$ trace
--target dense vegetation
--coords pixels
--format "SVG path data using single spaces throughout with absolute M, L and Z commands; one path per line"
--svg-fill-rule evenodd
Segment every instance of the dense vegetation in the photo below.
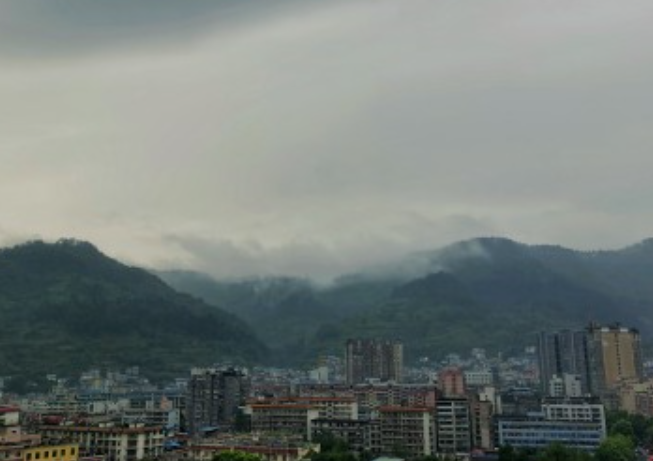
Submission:
M 607 414 L 607 422 L 608 432 L 611 436 L 615 436 L 619 435 L 628 438 L 632 444 L 639 447 L 643 447 L 649 450 L 653 450 L 653 418 L 648 418 L 641 415 L 632 415 L 622 411 L 612 411 Z
M 437 358 L 449 352 L 462 352 L 479 345 L 494 351 L 508 351 L 534 343 L 534 333 L 543 328 L 580 327 L 591 321 L 610 323 L 617 321 L 639 327 L 646 338 L 653 333 L 653 320 L 649 314 L 653 303 L 653 288 L 649 282 L 653 276 L 653 241 L 647 241 L 620 251 L 604 252 L 579 252 L 551 246 L 528 246 L 504 239 L 488 238 L 459 243 L 437 251 L 415 255 L 395 267 L 388 267 L 373 274 L 357 274 L 343 277 L 328 287 L 316 286 L 305 280 L 286 278 L 254 279 L 234 282 L 217 281 L 200 274 L 181 272 L 161 273 L 162 277 L 175 288 L 196 295 L 241 317 L 275 350 L 278 362 L 308 365 L 320 353 L 340 353 L 344 339 L 350 336 L 379 336 L 400 338 L 405 341 L 409 359 L 421 356 Z
M 247 325 L 233 315 L 212 307 L 193 297 L 175 292 L 158 278 L 143 270 L 126 266 L 105 256 L 89 243 L 66 240 L 51 244 L 35 242 L 0 251 L 0 375 L 14 377 L 14 384 L 48 373 L 64 375 L 92 367 L 119 367 L 138 365 L 149 375 L 155 377 L 187 372 L 191 365 L 209 364 L 220 358 L 242 361 L 260 360 L 267 351 Z

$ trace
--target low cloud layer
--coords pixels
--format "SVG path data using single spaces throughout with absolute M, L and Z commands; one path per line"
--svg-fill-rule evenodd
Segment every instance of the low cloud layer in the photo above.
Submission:
M 193 235 L 170 235 L 166 238 L 168 243 L 190 256 L 184 263 L 168 261 L 163 264 L 169 267 L 179 267 L 206 272 L 220 278 L 226 278 L 255 275 L 259 276 L 288 275 L 299 277 L 309 277 L 319 282 L 329 282 L 335 277 L 362 270 L 368 273 L 384 273 L 388 270 L 398 270 L 406 273 L 412 271 L 422 272 L 424 264 L 416 253 L 425 248 L 434 248 L 446 241 L 492 234 L 492 227 L 486 223 L 461 216 L 451 216 L 436 220 L 430 220 L 422 216 L 395 216 L 395 222 L 388 216 L 378 220 L 379 229 L 375 231 L 371 226 L 350 226 L 348 236 L 334 230 L 331 236 L 321 235 L 315 238 L 308 234 L 274 245 L 265 244 L 255 240 L 241 241 Z
M 143 265 L 196 268 L 220 276 L 283 273 L 324 278 L 458 240 L 483 235 L 503 235 L 528 242 L 549 242 L 590 249 L 622 246 L 652 235 L 653 101 L 653 58 L 647 50 L 652 38 L 653 5 L 649 0 L 509 1 L 352 0 L 348 1 L 133 1 L 97 2 L 7 0 L 0 5 L 0 174 L 1 244 L 15 243 L 17 236 L 53 239 L 66 236 L 89 239 L 113 256 Z

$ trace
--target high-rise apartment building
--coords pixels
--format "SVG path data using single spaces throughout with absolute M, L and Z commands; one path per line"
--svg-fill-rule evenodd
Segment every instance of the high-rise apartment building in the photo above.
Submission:
M 403 370 L 403 344 L 399 341 L 375 339 L 349 339 L 346 345 L 346 375 L 348 384 L 356 384 L 370 381 L 393 382 L 401 382 Z
M 250 385 L 249 377 L 241 370 L 231 368 L 221 369 L 210 368 L 206 369 L 193 369 L 188 385 L 186 411 L 186 425 L 189 433 L 195 435 L 201 433 L 204 428 L 217 427 L 230 427 L 234 424 L 238 409 L 245 401 L 249 393 Z
M 613 389 L 619 384 L 626 381 L 640 381 L 643 376 L 643 366 L 639 331 L 633 328 L 626 328 L 619 325 L 603 326 L 592 324 L 588 327 L 590 366 L 595 392 L 605 392 Z
M 580 385 L 580 394 L 584 395 L 589 393 L 598 395 L 614 389 L 620 383 L 627 381 L 639 381 L 642 377 L 642 359 L 639 332 L 635 329 L 623 327 L 619 325 L 603 326 L 592 323 L 584 330 L 566 330 L 555 332 L 543 332 L 538 335 L 538 354 L 540 375 L 543 391 L 550 392 L 551 387 L 556 385 L 555 380 L 566 375 L 577 375 Z
M 551 381 L 555 376 L 572 375 L 579 376 L 581 389 L 581 393 L 588 394 L 593 388 L 590 370 L 590 351 L 588 347 L 588 332 L 584 330 L 564 330 L 555 332 L 541 332 L 538 336 L 538 356 L 541 386 L 543 391 L 548 393 Z

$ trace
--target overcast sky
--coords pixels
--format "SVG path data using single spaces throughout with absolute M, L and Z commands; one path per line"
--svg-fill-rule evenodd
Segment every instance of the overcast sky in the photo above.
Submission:
M 79 1 L 71 0 L 3 0 L 0 4 L 0 244 L 6 245 L 32 238 L 73 237 L 92 241 L 109 255 L 143 266 L 193 268 L 221 277 L 279 273 L 323 278 L 394 259 L 404 254 L 478 236 L 499 235 L 530 243 L 555 243 L 582 249 L 617 248 L 653 235 L 653 2 L 649 0 L 146 0 Z

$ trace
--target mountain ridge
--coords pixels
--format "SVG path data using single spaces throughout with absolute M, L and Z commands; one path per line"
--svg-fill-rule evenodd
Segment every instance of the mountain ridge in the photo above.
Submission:
M 247 325 L 235 316 L 187 294 L 178 293 L 153 274 L 139 268 L 127 266 L 106 256 L 90 243 L 67 239 L 51 243 L 35 241 L 0 250 L 0 367 L 4 375 L 37 377 L 49 373 L 65 375 L 79 372 L 89 367 L 119 367 L 138 365 L 151 377 L 185 374 L 192 365 L 208 365 L 221 358 L 237 361 L 263 360 L 267 350 Z
M 344 275 L 328 287 L 294 277 L 260 277 L 247 280 L 219 281 L 204 274 L 181 271 L 151 273 L 106 257 L 92 244 L 69 239 L 51 243 L 36 241 L 0 250 L 0 366 L 7 375 L 58 373 L 75 373 L 92 366 L 111 367 L 139 365 L 146 370 L 162 370 L 158 375 L 186 374 L 188 366 L 209 364 L 217 360 L 299 366 L 311 366 L 320 354 L 340 354 L 346 338 L 354 336 L 388 336 L 405 341 L 408 361 L 425 356 L 437 358 L 451 352 L 463 352 L 472 347 L 485 347 L 494 352 L 517 349 L 533 343 L 533 335 L 538 329 L 580 326 L 590 321 L 630 324 L 639 328 L 645 336 L 653 334 L 653 259 L 652 240 L 611 251 L 582 252 L 551 245 L 527 245 L 507 239 L 489 238 L 464 241 L 418 255 L 418 270 L 365 273 Z
M 298 281 L 323 307 L 330 316 L 312 306 L 311 322 L 299 325 L 283 338 L 267 338 L 271 347 L 279 352 L 307 347 L 305 355 L 295 354 L 290 363 L 307 363 L 318 353 L 340 353 L 342 343 L 348 336 L 381 336 L 389 334 L 405 339 L 409 355 L 423 354 L 441 356 L 447 346 L 458 352 L 479 345 L 496 350 L 526 346 L 534 342 L 533 334 L 539 329 L 583 325 L 590 321 L 630 323 L 641 328 L 645 334 L 653 334 L 653 290 L 647 282 L 653 279 L 653 253 L 648 250 L 653 240 L 615 250 L 599 251 L 579 251 L 555 245 L 528 245 L 505 238 L 489 237 L 462 241 L 439 249 L 416 253 L 399 262 L 397 267 L 343 275 L 327 287 Z M 266 320 L 258 327 L 273 331 L 276 301 L 266 304 Z M 261 306 L 249 297 L 245 321 L 253 322 Z M 185 281 L 161 274 L 167 282 L 183 291 Z M 231 303 L 224 307 L 239 315 L 240 303 Z M 261 286 L 261 281 L 241 280 L 240 284 Z M 213 281 L 227 290 L 231 282 Z M 216 296 L 206 302 L 220 304 L 222 300 Z M 358 293 L 355 302 L 349 293 Z M 433 329 L 425 329 L 422 325 L 433 325 Z M 450 291 L 444 290 L 444 284 L 449 284 Z M 286 283 L 292 286 L 292 279 L 286 279 Z M 265 297 L 263 289 L 257 295 Z M 414 257 L 415 267 L 409 266 Z M 285 295 L 277 293 L 282 301 Z

